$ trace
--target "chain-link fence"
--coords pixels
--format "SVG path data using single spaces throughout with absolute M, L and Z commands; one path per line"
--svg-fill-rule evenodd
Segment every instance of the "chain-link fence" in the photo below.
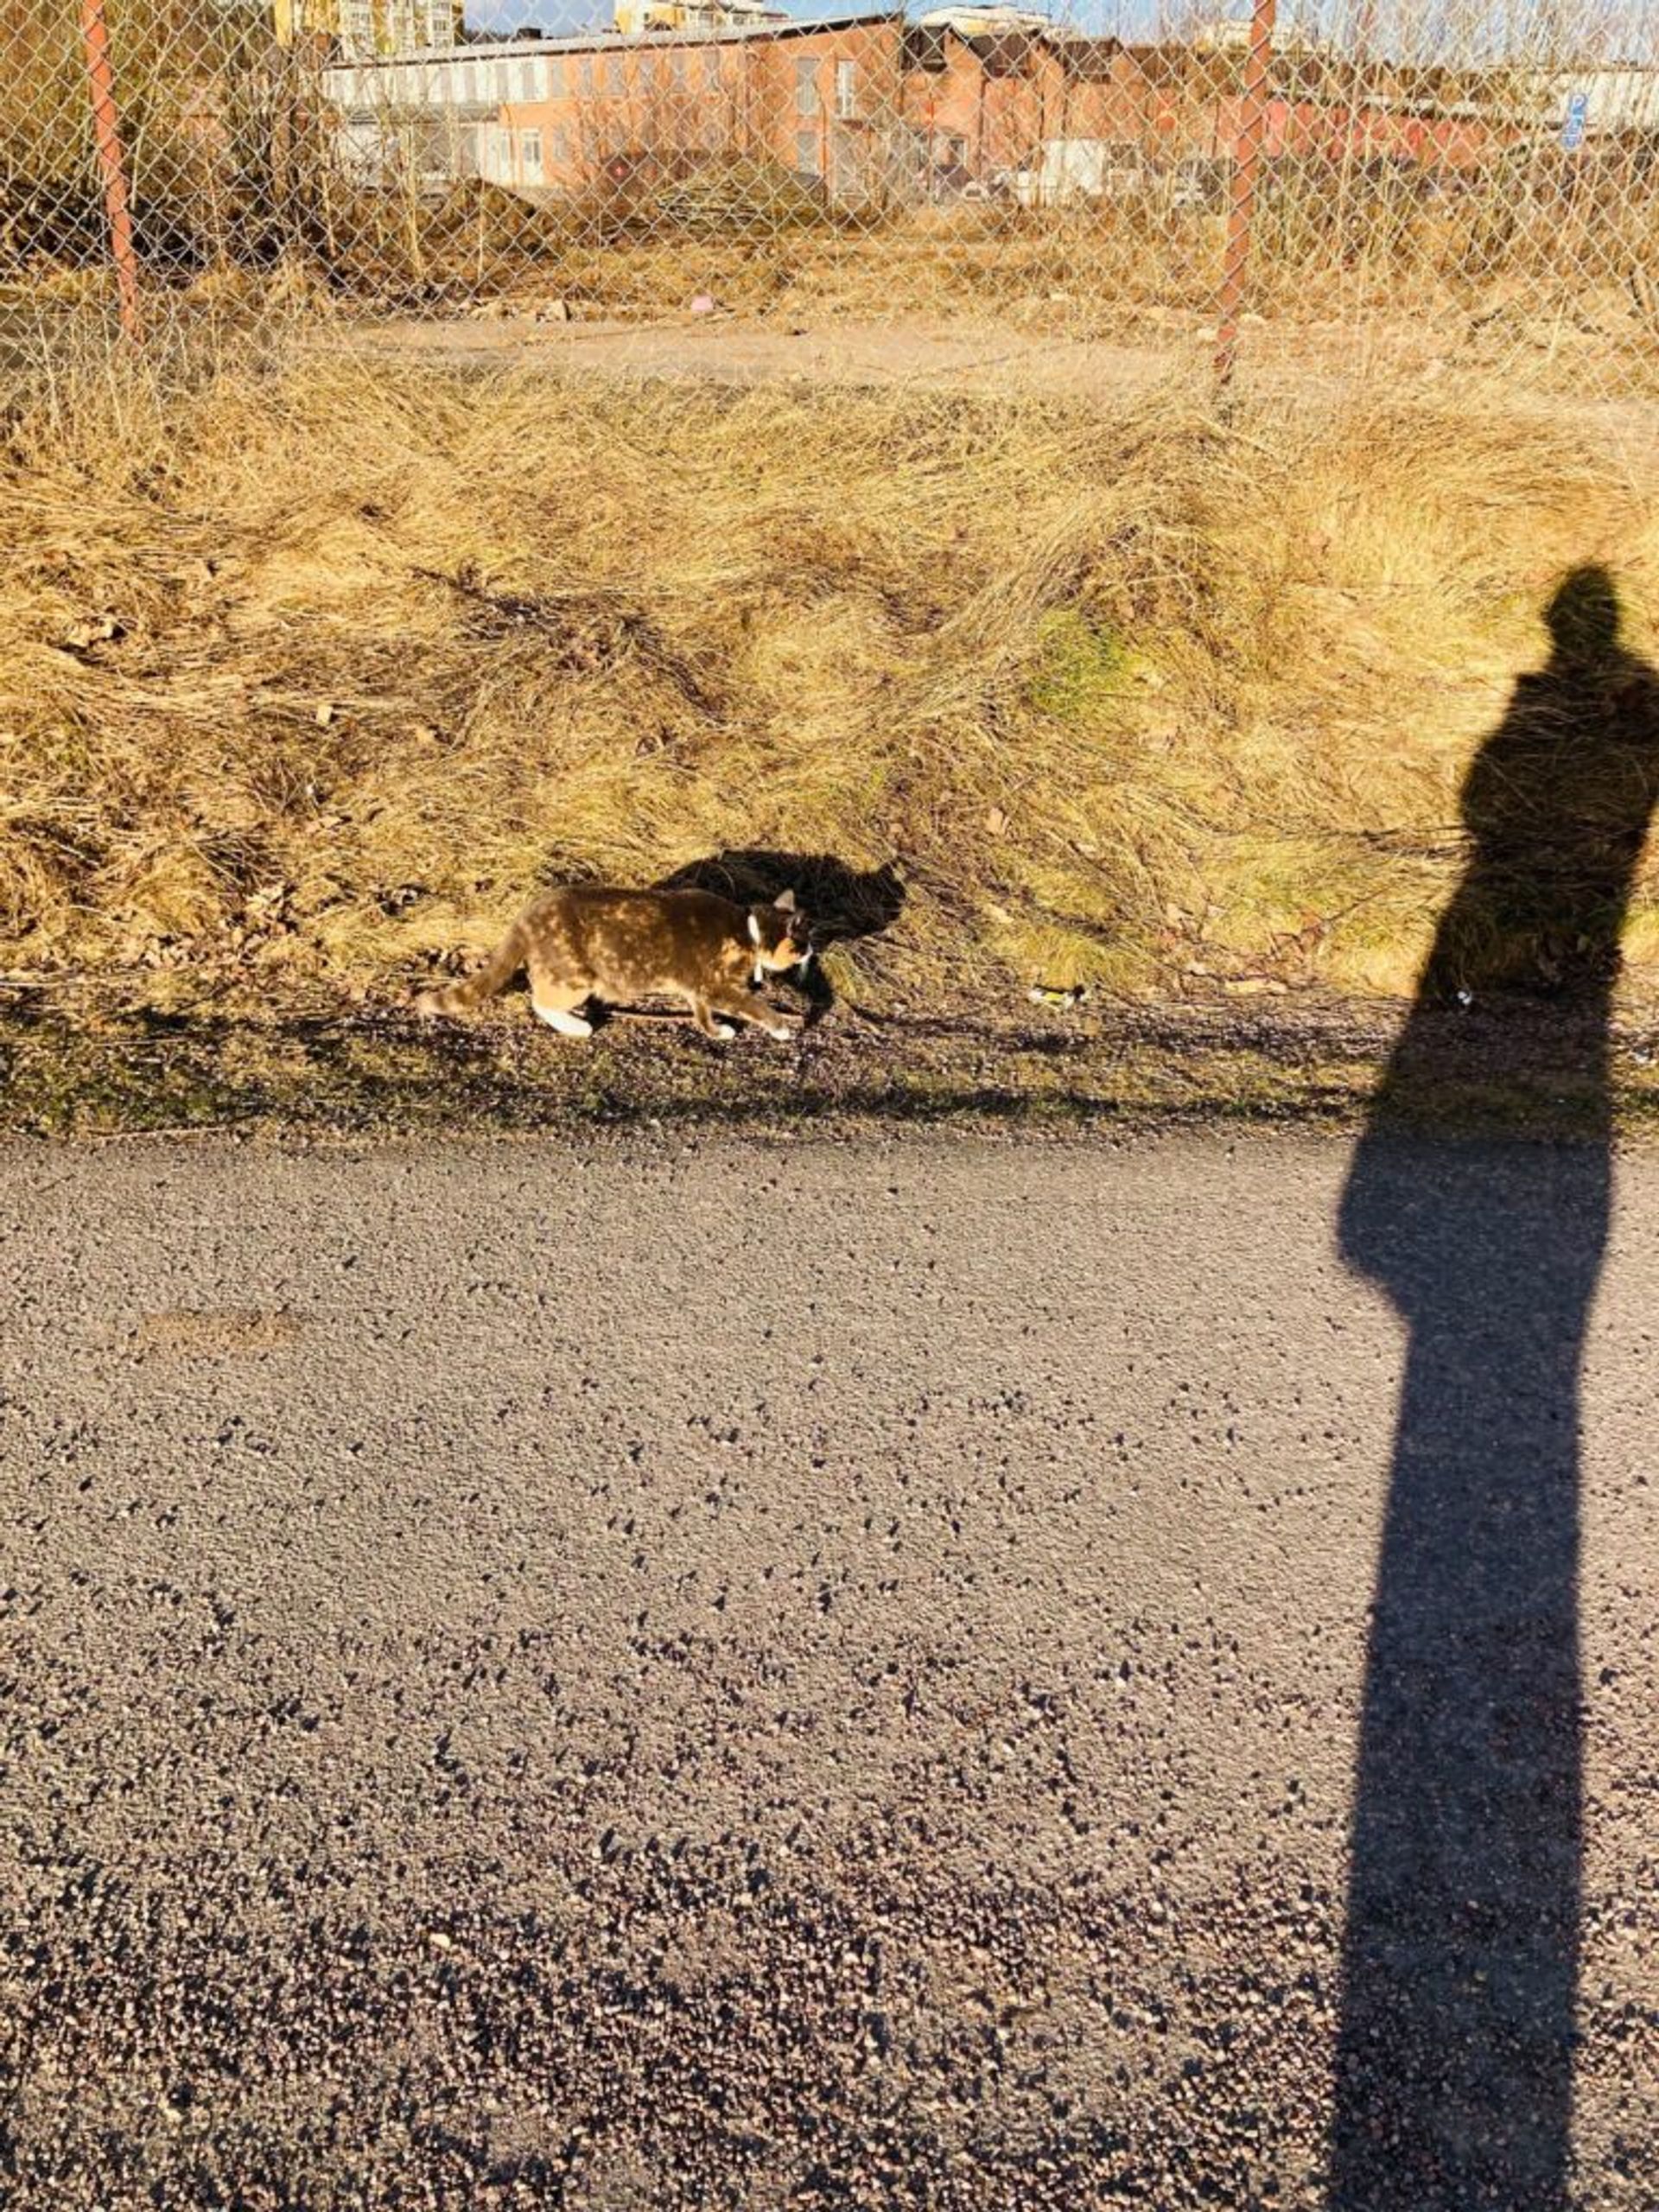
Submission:
M 1012 7 L 779 14 L 756 0 L 617 0 L 613 22 L 580 29 L 557 0 L 479 17 L 447 0 L 9 0 L 0 28 L 0 328 L 24 352 L 75 312 L 150 331 L 199 315 L 368 318 L 426 333 L 469 319 L 649 330 L 688 351 L 732 321 L 753 333 L 861 333 L 903 361 L 952 335 L 995 334 L 1031 353 L 1077 340 L 1128 363 L 1240 365 L 1251 373 L 1414 378 L 1470 372 L 1599 397 L 1659 391 L 1659 10 L 1649 0 L 1276 0 L 1211 20 L 1198 5 L 1158 15 L 1128 0 L 1052 17 Z

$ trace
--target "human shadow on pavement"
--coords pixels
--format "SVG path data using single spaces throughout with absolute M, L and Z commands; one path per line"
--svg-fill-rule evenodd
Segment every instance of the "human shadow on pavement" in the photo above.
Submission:
M 861 871 L 832 855 L 797 853 L 761 849 L 728 849 L 680 868 L 653 887 L 661 890 L 696 889 L 712 892 L 742 905 L 770 901 L 789 890 L 811 923 L 814 948 L 819 950 L 834 943 L 880 935 L 898 920 L 906 899 L 906 884 L 892 863 Z M 834 1001 L 835 992 L 819 961 L 814 960 L 795 984 L 808 1002 L 809 1020 L 818 1020 Z
M 1546 667 L 1518 681 L 1502 723 L 1481 747 L 1463 788 L 1469 865 L 1441 922 L 1412 1009 L 1357 1148 L 1340 1211 L 1342 1255 L 1391 1296 L 1410 1332 L 1369 1634 L 1344 1946 L 1330 2187 L 1332 2212 L 1567 2211 L 1582 1853 L 1582 1730 L 1578 1619 L 1581 1354 L 1608 1235 L 1611 1173 L 1610 1018 L 1623 921 L 1659 785 L 1659 678 L 1620 645 L 1618 597 L 1605 571 L 1585 567 L 1568 577 L 1545 611 L 1553 647 Z M 1510 1014 L 1548 1035 L 1583 1121 L 1581 1140 L 1565 1144 L 1422 1141 L 1424 1127 L 1455 1116 L 1471 1069 L 1459 1029 L 1478 1018 L 1498 1040 Z

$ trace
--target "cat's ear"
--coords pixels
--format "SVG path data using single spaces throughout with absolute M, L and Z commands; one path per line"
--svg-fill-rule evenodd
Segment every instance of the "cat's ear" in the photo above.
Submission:
M 777 898 L 774 902 L 776 908 L 785 912 L 793 912 L 796 909 L 796 899 L 792 888 L 785 888 Z
M 753 910 L 750 910 L 747 916 L 747 930 L 750 940 L 754 945 L 759 946 L 761 943 L 761 932 L 759 914 Z

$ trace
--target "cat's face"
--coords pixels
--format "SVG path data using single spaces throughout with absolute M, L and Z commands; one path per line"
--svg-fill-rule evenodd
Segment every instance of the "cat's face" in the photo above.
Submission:
M 781 973 L 805 963 L 812 955 L 811 928 L 809 918 L 798 911 L 792 891 L 785 891 L 772 905 L 750 908 L 747 918 L 748 935 L 754 950 L 756 973 Z

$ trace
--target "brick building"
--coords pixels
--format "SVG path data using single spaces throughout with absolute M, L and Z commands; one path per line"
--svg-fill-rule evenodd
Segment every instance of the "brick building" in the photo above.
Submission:
M 345 148 L 364 174 L 438 182 L 470 175 L 524 191 L 570 192 L 609 178 L 671 179 L 702 163 L 735 155 L 764 163 L 837 200 L 912 200 L 1007 191 L 1041 200 L 1049 188 L 1029 186 L 1047 146 L 1055 191 L 1099 196 L 1193 164 L 1225 167 L 1245 128 L 1243 55 L 1189 42 L 1136 47 L 1074 35 L 1011 9 L 962 7 L 910 22 L 891 8 L 794 21 L 734 0 L 644 0 L 623 19 L 644 29 L 447 45 L 386 56 L 349 48 L 345 26 L 391 0 L 302 0 L 308 10 L 333 9 L 341 32 L 323 84 Z M 1271 56 L 1262 143 L 1268 160 L 1369 162 L 1448 170 L 1473 168 L 1517 141 L 1552 137 L 1551 118 L 1526 113 L 1498 79 L 1366 67 L 1306 48 Z M 398 0 L 432 12 L 448 0 Z
M 1246 124 L 1242 55 L 1186 44 L 1135 46 L 1039 29 L 995 33 L 976 29 L 971 16 L 928 18 L 904 31 L 903 114 L 924 137 L 935 162 L 972 179 L 988 180 L 1028 162 L 1045 142 L 1093 141 L 1141 165 L 1230 157 Z M 1371 72 L 1363 84 L 1352 67 L 1293 51 L 1273 57 L 1263 112 L 1262 152 L 1270 160 L 1300 157 L 1388 160 L 1452 168 L 1470 166 L 1515 136 L 1513 120 L 1485 114 L 1434 84 Z
M 972 16 L 923 21 L 904 31 L 903 110 L 904 118 L 918 131 L 938 172 L 984 181 L 1024 162 L 1046 141 L 1068 137 L 1128 138 L 1141 136 L 1146 86 L 1135 75 L 1130 52 L 1114 41 L 1098 41 L 1032 29 L 988 29 L 976 26 L 984 19 Z
M 811 20 L 737 18 L 690 29 L 510 41 L 392 60 L 334 66 L 325 73 L 324 91 L 340 113 L 346 143 L 365 168 L 386 166 L 389 150 L 423 175 L 474 175 L 520 188 L 576 189 L 607 175 L 741 153 L 848 198 L 881 188 L 903 152 L 893 137 L 899 113 L 900 17 L 883 10 Z

